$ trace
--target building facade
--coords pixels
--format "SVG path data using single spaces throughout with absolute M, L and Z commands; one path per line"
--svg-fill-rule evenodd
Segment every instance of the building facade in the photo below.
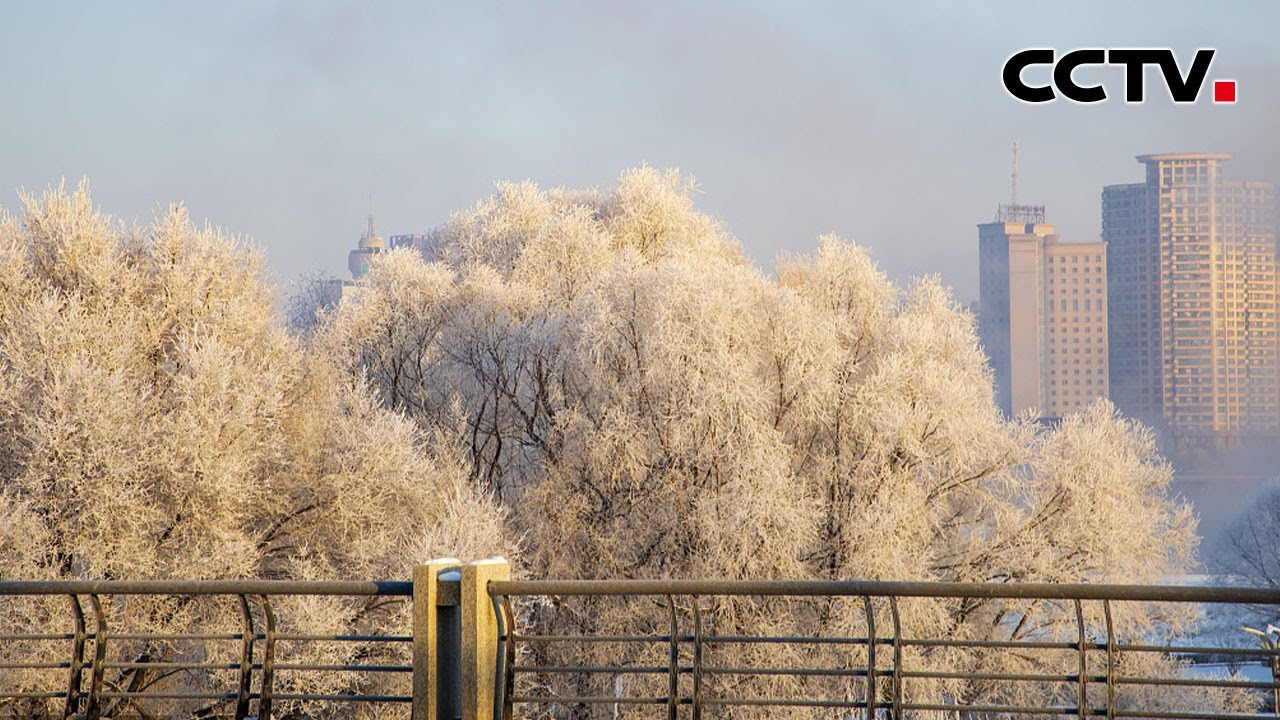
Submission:
M 1106 248 L 1103 242 L 1063 243 L 1052 225 L 1045 223 L 1043 205 L 1000 205 L 995 222 L 979 225 L 980 299 L 978 313 L 981 338 L 994 370 L 997 402 L 1010 417 L 1028 412 L 1049 420 L 1080 409 L 1096 398 L 1108 396 Z
M 1231 445 L 1250 437 L 1280 435 L 1280 360 L 1277 333 L 1277 267 L 1274 187 L 1270 183 L 1231 181 L 1223 177 L 1223 165 L 1231 156 L 1220 153 L 1139 155 L 1146 172 L 1146 182 L 1105 187 L 1102 196 L 1102 235 L 1108 246 L 1108 285 L 1110 289 L 1110 365 L 1112 398 L 1123 411 L 1170 432 L 1177 441 Z
M 432 236 L 427 234 L 399 234 L 388 236 L 388 244 L 390 249 L 409 248 L 416 250 L 426 258 L 432 241 Z

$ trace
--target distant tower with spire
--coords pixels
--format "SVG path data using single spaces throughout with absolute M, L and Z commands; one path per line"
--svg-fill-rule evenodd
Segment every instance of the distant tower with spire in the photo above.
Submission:
M 357 248 L 350 252 L 348 258 L 348 267 L 353 279 L 358 280 L 368 273 L 370 261 L 374 255 L 385 251 L 385 244 L 382 238 L 376 234 L 374 224 L 374 216 L 371 209 L 368 217 L 366 230 L 359 240 Z

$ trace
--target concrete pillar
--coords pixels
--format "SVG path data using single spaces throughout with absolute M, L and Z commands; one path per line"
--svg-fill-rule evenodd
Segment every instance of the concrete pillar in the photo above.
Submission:
M 497 557 L 465 564 L 462 568 L 461 595 L 460 602 L 462 614 L 462 720 L 499 720 L 500 714 L 495 712 L 494 704 L 497 678 L 496 673 L 499 648 L 498 637 L 498 622 L 493 603 L 486 589 L 490 581 L 510 580 L 510 567 L 505 559 Z

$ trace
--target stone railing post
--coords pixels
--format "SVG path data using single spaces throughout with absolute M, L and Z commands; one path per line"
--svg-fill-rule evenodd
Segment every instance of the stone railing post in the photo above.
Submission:
M 460 608 L 461 608 L 462 720 L 498 720 L 494 705 L 495 701 L 499 647 L 498 634 L 498 622 L 493 603 L 487 588 L 489 581 L 510 580 L 510 566 L 504 558 L 497 557 L 465 564 L 462 568 Z

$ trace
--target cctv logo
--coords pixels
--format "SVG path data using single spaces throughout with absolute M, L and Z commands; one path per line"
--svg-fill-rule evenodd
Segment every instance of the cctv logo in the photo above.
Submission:
M 1215 53 L 1214 49 L 1199 49 L 1184 75 L 1172 50 L 1163 48 L 1112 49 L 1092 48 L 1075 49 L 1055 59 L 1055 50 L 1038 48 L 1019 51 L 1007 59 L 1003 68 L 1003 85 L 1014 98 L 1029 103 L 1043 103 L 1055 100 L 1058 93 L 1070 100 L 1080 103 L 1096 103 L 1108 99 L 1106 88 L 1101 85 L 1080 85 L 1073 78 L 1073 71 L 1084 66 L 1124 66 L 1124 98 L 1127 103 L 1142 103 L 1145 98 L 1145 68 L 1150 65 L 1158 67 L 1171 97 L 1175 103 L 1193 103 L 1198 99 Z M 1213 98 L 1215 103 L 1236 103 L 1236 80 L 1218 80 L 1213 83 Z M 1023 79 L 1024 70 L 1035 65 L 1052 66 L 1051 84 L 1032 86 Z

